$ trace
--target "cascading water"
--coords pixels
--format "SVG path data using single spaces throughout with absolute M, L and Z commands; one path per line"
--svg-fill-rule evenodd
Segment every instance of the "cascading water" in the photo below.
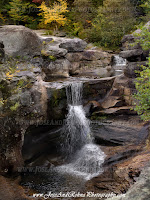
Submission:
M 116 73 L 114 74 L 118 75 L 123 73 L 123 71 L 127 64 L 127 60 L 123 58 L 118 55 L 115 55 L 114 57 L 113 64 L 113 68 L 114 68 Z
M 66 89 L 67 100 L 68 104 L 68 114 L 66 119 L 66 123 L 63 129 L 64 141 L 64 142 L 62 145 L 63 154 L 64 153 L 66 153 L 68 157 L 72 157 L 73 154 L 82 147 L 83 147 L 83 145 L 91 142 L 93 140 L 92 139 L 89 120 L 86 118 L 84 110 L 82 104 L 82 82 L 78 82 L 80 83 L 73 83 L 69 85 Z
M 115 55 L 114 58 L 114 62 L 115 66 L 125 66 L 127 64 L 127 60 L 123 58 L 118 55 Z
M 102 164 L 104 161 L 105 155 L 98 146 L 92 143 L 92 137 L 89 120 L 86 118 L 84 110 L 82 104 L 82 89 L 83 85 L 82 82 L 78 82 L 80 83 L 73 83 L 69 85 L 66 89 L 67 98 L 68 106 L 68 113 L 66 121 L 66 124 L 64 128 L 65 130 L 65 137 L 66 139 L 63 146 L 63 149 L 66 150 L 70 157 L 73 157 L 70 163 L 55 168 L 61 173 L 67 173 L 71 174 L 75 176 L 79 176 L 85 179 L 86 180 L 88 180 L 102 172 Z

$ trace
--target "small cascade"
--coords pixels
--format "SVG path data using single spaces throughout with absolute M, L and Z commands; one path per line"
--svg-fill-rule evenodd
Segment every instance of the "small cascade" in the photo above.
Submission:
M 118 75 L 122 74 L 124 69 L 125 68 L 127 64 L 127 60 L 123 58 L 118 55 L 115 55 L 113 61 L 113 67 L 115 70 L 115 74 Z
M 80 83 L 73 83 L 69 85 L 66 89 L 67 98 L 68 106 L 68 114 L 66 120 L 66 124 L 64 128 L 65 142 L 64 140 L 63 148 L 63 152 L 67 152 L 67 157 L 68 155 L 70 159 L 71 158 L 69 163 L 55 168 L 59 173 L 65 174 L 69 174 L 73 176 L 78 176 L 84 178 L 84 180 L 88 180 L 95 176 L 103 172 L 102 165 L 103 161 L 104 162 L 105 155 L 97 145 L 93 144 L 92 140 L 92 136 L 90 126 L 90 121 L 86 118 L 84 108 L 83 110 L 82 101 L 82 89 L 83 85 L 82 82 L 78 82 Z
M 127 62 L 127 60 L 123 58 L 118 55 L 115 55 L 114 58 L 114 65 L 117 66 L 121 67 L 122 66 L 126 66 Z

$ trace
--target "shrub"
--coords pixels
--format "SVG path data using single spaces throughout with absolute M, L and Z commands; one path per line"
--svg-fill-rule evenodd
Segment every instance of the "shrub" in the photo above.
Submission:
M 140 77 L 136 78 L 135 86 L 137 90 L 137 93 L 132 96 L 136 99 L 136 103 L 134 103 L 135 107 L 134 110 L 137 111 L 138 115 L 140 115 L 142 120 L 147 121 L 149 121 L 150 119 L 150 57 L 149 60 L 149 67 L 141 66 L 141 67 L 143 71 L 139 72 L 139 76 Z
M 139 77 L 137 77 L 135 82 L 135 86 L 137 90 L 137 93 L 133 95 L 136 101 L 134 104 L 135 104 L 135 106 L 134 110 L 140 115 L 142 120 L 147 121 L 149 121 L 150 119 L 150 57 L 149 55 L 148 62 L 148 67 L 144 66 L 141 66 L 142 70 L 143 71 L 137 72 L 139 73 Z M 143 49 L 146 50 L 150 50 L 150 32 L 149 28 L 144 26 L 141 30 L 141 33 L 135 35 L 140 39 L 137 39 L 136 43 L 140 43 Z

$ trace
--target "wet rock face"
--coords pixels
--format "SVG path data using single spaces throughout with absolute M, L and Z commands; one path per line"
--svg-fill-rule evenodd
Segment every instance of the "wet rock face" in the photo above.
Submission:
M 85 82 L 83 88 L 83 96 L 84 104 L 88 103 L 89 100 L 99 100 L 99 101 L 103 99 L 110 91 L 115 80 L 115 77 L 107 77 L 109 78 L 104 78 L 97 80 L 93 80 Z
M 2 40 L 5 47 L 5 53 L 10 56 L 22 56 L 20 57 L 27 56 L 33 56 L 38 54 L 39 55 L 41 51 L 41 42 L 37 35 L 31 30 L 23 26 L 5 25 L 7 26 L 1 26 L 0 29 L 0 34 L 1 42 Z
M 115 171 L 115 168 L 112 167 L 104 172 L 103 174 L 98 177 L 93 178 L 92 180 L 87 182 L 86 186 L 88 190 L 89 191 L 93 191 L 95 193 L 101 193 L 110 194 L 112 192 L 116 194 L 125 193 L 127 190 L 130 184 L 129 183 L 126 179 L 117 175 Z
M 114 78 L 108 78 L 111 82 L 107 81 L 106 84 L 101 82 L 101 84 L 95 88 L 92 88 L 92 83 L 91 86 L 88 90 L 85 89 L 85 93 L 87 91 L 87 94 L 93 98 L 88 100 L 95 100 L 96 107 L 92 105 L 90 101 L 85 105 L 85 109 L 87 113 L 87 115 L 91 117 L 91 119 L 97 119 L 101 117 L 102 115 L 106 116 L 115 115 L 119 115 L 124 114 L 133 115 L 137 113 L 130 109 L 132 109 L 133 102 L 132 95 L 135 91 L 135 88 L 134 83 L 132 79 L 127 77 L 124 75 L 120 75 L 116 77 L 115 77 L 113 82 L 111 84 L 112 79 Z M 94 91 L 96 88 L 98 92 Z M 93 90 L 92 94 L 89 93 Z M 101 79 L 104 80 L 106 79 Z
M 104 169 L 104 173 L 88 181 L 85 188 L 89 191 L 92 191 L 96 193 L 110 193 L 110 191 L 116 194 L 123 194 L 127 192 L 131 185 L 136 182 L 144 166 L 147 166 L 147 163 L 149 163 L 150 154 L 149 147 L 145 145 L 149 142 L 149 128 L 148 124 L 143 124 L 137 116 L 133 116 L 123 115 L 125 116 L 120 115 L 120 116 L 107 117 L 103 119 L 93 122 L 93 132 L 95 136 L 96 142 L 101 145 L 101 149 L 104 151 L 107 156 L 103 165 Z M 124 199 L 130 199 L 132 200 L 132 196 Z M 136 190 L 132 194 L 136 193 L 135 195 L 136 197 L 137 192 Z M 115 197 L 111 199 L 117 200 L 118 198 Z M 119 199 L 122 200 L 121 196 Z
M 31 126 L 26 130 L 23 147 L 22 146 L 22 151 L 23 159 L 25 163 L 25 165 L 30 164 L 30 166 L 44 165 L 47 162 L 51 162 L 51 159 L 54 158 L 57 160 L 57 158 L 60 154 L 58 147 L 59 145 L 60 147 L 61 139 L 62 139 L 61 136 L 63 123 L 60 120 L 60 124 L 57 122 L 59 121 L 51 120 L 45 120 L 45 123 L 40 123 L 43 125 L 39 125 L 35 126 L 36 125 Z M 58 125 L 56 125 L 56 121 L 57 123 Z

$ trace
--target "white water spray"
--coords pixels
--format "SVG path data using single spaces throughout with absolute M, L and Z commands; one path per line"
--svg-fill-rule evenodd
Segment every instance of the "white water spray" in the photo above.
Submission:
M 82 82 L 78 82 L 80 83 L 73 83 L 69 85 L 66 89 L 67 98 L 68 106 L 68 114 L 66 120 L 66 124 L 64 128 L 65 141 L 64 142 L 63 147 L 63 151 L 68 153 L 67 154 L 71 158 L 71 162 L 68 164 L 66 164 L 55 168 L 60 172 L 58 173 L 67 173 L 76 176 L 82 177 L 86 180 L 88 180 L 95 176 L 99 174 L 103 171 L 102 167 L 102 163 L 104 162 L 105 155 L 98 146 L 92 143 L 92 137 L 89 120 L 86 117 L 84 109 L 82 105 L 82 89 L 83 85 Z
M 80 83 L 73 83 L 69 85 L 66 89 L 67 98 L 68 106 L 68 114 L 66 118 L 66 124 L 64 128 L 64 135 L 65 140 L 63 146 L 63 152 L 67 152 L 67 156 L 72 157 L 72 156 L 76 151 L 80 149 L 86 144 L 92 141 L 90 126 L 89 120 L 86 118 L 84 108 L 83 110 L 82 101 L 82 82 L 78 82 Z

